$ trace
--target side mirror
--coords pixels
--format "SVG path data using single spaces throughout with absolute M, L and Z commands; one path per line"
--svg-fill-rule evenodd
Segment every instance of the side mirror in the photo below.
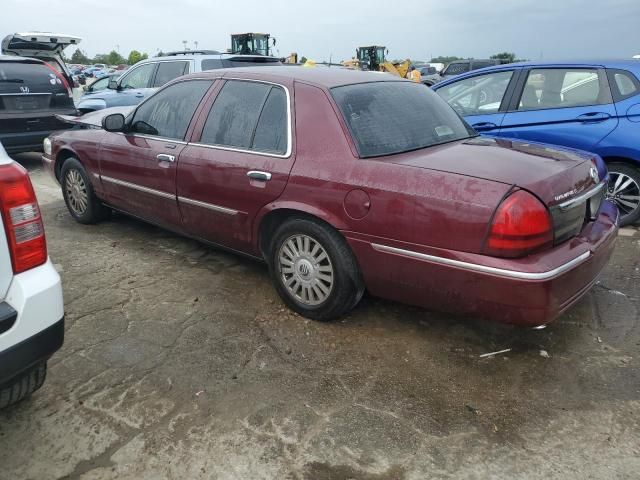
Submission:
M 108 84 L 108 89 L 117 90 L 119 90 L 119 86 L 118 82 L 116 78 L 110 78 Z
M 114 113 L 106 116 L 102 120 L 102 125 L 103 129 L 109 132 L 120 132 L 124 130 L 125 124 L 125 119 L 124 115 L 118 113 Z

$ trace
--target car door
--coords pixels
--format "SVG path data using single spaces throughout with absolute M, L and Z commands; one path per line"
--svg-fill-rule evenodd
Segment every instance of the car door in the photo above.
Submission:
M 203 110 L 201 124 L 194 132 L 193 142 L 188 144 L 182 152 L 179 165 L 177 191 L 185 228 L 192 235 L 242 251 L 251 250 L 253 220 L 260 209 L 280 196 L 286 185 L 294 160 L 292 107 L 288 84 L 274 84 L 266 82 L 234 79 L 225 81 L 210 108 Z
M 590 151 L 617 126 L 618 120 L 604 69 L 593 67 L 566 67 L 548 68 L 544 67 L 524 70 L 514 96 L 500 128 L 499 135 L 517 139 L 561 145 Z
M 140 105 L 127 120 L 127 130 L 122 133 L 107 133 L 101 145 L 100 154 L 100 175 L 108 204 L 160 225 L 179 230 L 182 223 L 176 200 L 176 165 L 181 152 L 186 145 L 185 136 L 197 107 L 212 84 L 212 80 L 190 80 L 172 84 L 158 92 Z
M 506 70 L 494 71 L 461 79 L 440 87 L 435 87 L 438 94 L 445 100 L 478 132 L 497 133 L 504 118 L 504 112 L 508 104 L 516 82 L 518 69 L 510 69 Z

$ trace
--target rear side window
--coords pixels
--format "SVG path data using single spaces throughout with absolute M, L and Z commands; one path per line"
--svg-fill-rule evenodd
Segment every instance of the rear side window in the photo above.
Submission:
M 405 152 L 470 137 L 476 134 L 443 99 L 423 85 L 410 82 L 377 82 L 342 86 L 330 90 L 341 111 L 355 141 L 361 157 L 370 157 L 387 155 Z
M 629 98 L 636 95 L 640 92 L 640 83 L 636 77 L 630 72 L 623 70 L 617 70 L 609 69 L 607 72 L 608 75 L 613 97 L 616 102 Z
M 159 87 L 178 77 L 188 73 L 188 62 L 184 61 L 179 62 L 161 62 L 158 64 L 158 68 L 154 82 L 152 87 Z
M 520 110 L 531 110 L 587 106 L 611 103 L 612 99 L 604 77 L 597 69 L 568 69 L 559 68 L 555 69 L 532 69 L 529 73 L 518 108 Z
M 131 125 L 131 132 L 144 134 L 179 140 L 183 139 L 196 109 L 212 82 L 207 80 L 195 80 L 176 83 L 162 90 L 141 105 L 135 112 Z
M 203 71 L 223 68 L 222 61 L 218 59 L 206 59 L 201 61 L 201 68 Z
M 201 138 L 201 143 L 213 145 L 231 147 L 270 153 L 285 154 L 287 147 L 287 103 L 285 91 L 280 87 L 257 82 L 237 81 L 227 81 L 214 102 L 204 127 Z
M 148 88 L 150 85 L 151 77 L 156 66 L 156 63 L 147 63 L 136 68 L 124 76 L 120 85 L 124 89 L 131 89 Z

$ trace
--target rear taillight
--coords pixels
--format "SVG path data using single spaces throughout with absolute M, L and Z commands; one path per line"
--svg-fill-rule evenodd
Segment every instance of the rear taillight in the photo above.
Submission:
M 551 216 L 544 204 L 531 194 L 523 190 L 518 190 L 505 198 L 496 211 L 486 243 L 485 250 L 486 254 L 499 257 L 507 257 L 511 258 L 524 256 L 534 251 L 549 247 L 553 244 L 553 228 Z
M 11 255 L 13 271 L 17 274 L 45 263 L 47 259 L 46 243 L 43 224 L 35 194 L 26 170 L 17 164 L 0 165 L 0 210 Z

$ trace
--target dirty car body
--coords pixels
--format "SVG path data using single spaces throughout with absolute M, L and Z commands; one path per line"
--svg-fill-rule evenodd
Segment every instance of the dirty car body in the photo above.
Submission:
M 603 198 L 605 181 L 597 172 L 594 155 L 508 140 L 478 137 L 436 94 L 418 84 L 373 73 L 343 70 L 264 67 L 200 73 L 173 81 L 135 108 L 113 115 L 109 109 L 76 119 L 77 128 L 51 135 L 51 147 L 42 159 L 72 200 L 78 188 L 66 178 L 74 172 L 86 181 L 84 202 L 95 212 L 105 205 L 188 236 L 266 260 L 278 291 L 289 307 L 310 318 L 326 320 L 346 313 L 357 304 L 365 288 L 373 295 L 421 306 L 528 326 L 547 324 L 580 298 L 593 284 L 613 250 L 617 229 L 618 209 Z M 84 224 L 98 217 L 86 215 L 67 201 L 71 214 Z M 148 113 L 175 111 L 178 103 L 183 110 L 179 116 Z M 177 95 L 177 104 L 166 104 Z

